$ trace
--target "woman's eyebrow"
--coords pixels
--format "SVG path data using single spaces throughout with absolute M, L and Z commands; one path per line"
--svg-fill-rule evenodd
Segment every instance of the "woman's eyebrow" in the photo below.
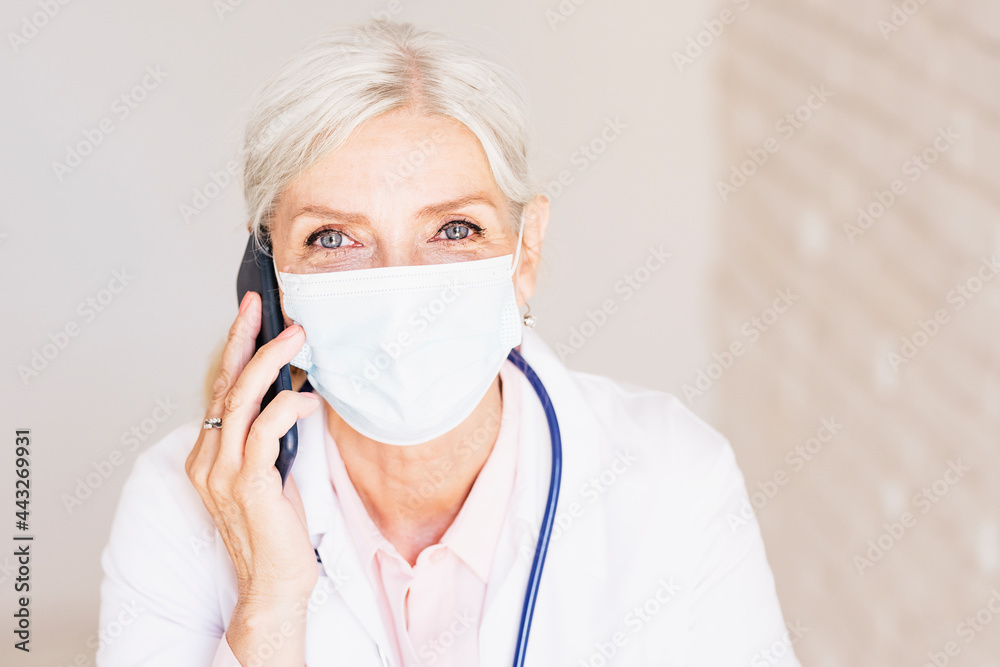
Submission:
M 429 205 L 419 209 L 418 217 L 431 217 L 468 206 L 475 205 L 486 205 L 494 209 L 498 208 L 492 198 L 485 193 L 478 192 L 454 199 Z M 363 213 L 347 212 L 320 205 L 306 205 L 299 209 L 292 218 L 292 221 L 305 214 L 320 218 L 338 219 L 350 223 L 365 223 L 369 222 L 368 216 Z
M 362 213 L 347 212 L 320 205 L 306 205 L 301 208 L 293 215 L 292 220 L 293 221 L 305 214 L 324 219 L 337 219 L 353 223 L 362 223 L 368 221 L 368 217 Z
M 418 215 L 421 217 L 432 217 L 453 210 L 476 204 L 483 204 L 495 209 L 497 208 L 493 200 L 486 194 L 481 192 L 468 195 L 452 200 L 426 206 L 419 211 Z

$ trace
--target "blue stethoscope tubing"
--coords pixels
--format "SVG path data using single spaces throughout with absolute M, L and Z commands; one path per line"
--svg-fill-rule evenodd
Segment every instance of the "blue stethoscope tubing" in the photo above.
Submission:
M 514 667 L 523 667 L 525 659 L 532 620 L 543 568 L 553 528 L 560 487 L 562 467 L 562 458 L 561 435 L 557 417 L 551 400 L 541 380 L 516 349 L 512 349 L 507 357 L 528 379 L 543 406 L 550 434 L 552 457 L 549 491 L 524 600 L 513 663 Z
M 562 458 L 561 435 L 557 417 L 551 400 L 541 380 L 516 349 L 511 349 L 508 358 L 527 378 L 538 396 L 544 410 L 549 430 L 552 454 L 552 460 L 549 489 L 537 544 L 525 594 L 513 663 L 514 667 L 523 667 L 525 659 L 532 620 L 543 568 L 553 528 L 560 487 L 562 467 Z M 300 391 L 313 391 L 307 381 Z M 322 563 L 318 550 L 314 549 L 318 563 Z

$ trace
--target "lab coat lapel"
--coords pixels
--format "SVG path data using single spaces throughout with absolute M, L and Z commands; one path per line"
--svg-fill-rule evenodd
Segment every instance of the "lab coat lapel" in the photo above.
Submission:
M 520 352 L 542 381 L 552 400 L 562 435 L 563 464 L 556 524 L 546 559 L 527 652 L 527 665 L 549 665 L 565 663 L 564 647 L 571 646 L 587 629 L 582 621 L 588 618 L 587 609 L 594 609 L 606 571 L 603 503 L 582 504 L 578 494 L 586 480 L 600 473 L 599 441 L 602 431 L 569 373 L 542 340 L 530 330 L 525 328 Z M 521 376 L 521 423 L 517 474 L 511 509 L 513 520 L 508 523 L 495 558 L 480 629 L 480 664 L 484 667 L 511 665 L 528 579 L 550 482 L 551 450 L 547 422 L 540 401 L 528 379 Z M 573 503 L 581 503 L 579 516 L 570 517 L 569 511 Z M 560 517 L 564 518 L 563 527 L 558 526 Z
M 321 575 L 329 578 L 325 585 L 335 590 L 321 594 L 314 592 L 314 600 L 319 602 L 310 612 L 311 635 L 332 638 L 333 634 L 329 630 L 332 625 L 320 620 L 334 610 L 329 600 L 324 601 L 325 595 L 338 595 L 367 632 L 374 644 L 387 650 L 389 643 L 369 580 L 350 538 L 330 477 L 326 449 L 326 426 L 324 409 L 299 422 L 300 448 L 291 472 L 302 498 L 310 536 L 322 560 Z M 343 647 L 330 645 L 321 652 L 330 660 L 344 655 Z

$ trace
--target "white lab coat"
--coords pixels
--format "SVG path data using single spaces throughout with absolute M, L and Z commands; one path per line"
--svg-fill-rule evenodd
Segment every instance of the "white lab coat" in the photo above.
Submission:
M 569 371 L 536 334 L 525 328 L 521 351 L 549 391 L 561 426 L 564 457 L 557 525 L 546 561 L 525 663 L 532 667 L 616 665 L 798 667 L 792 646 L 807 628 L 791 622 L 787 633 L 757 523 L 745 517 L 746 488 L 729 443 L 669 394 L 624 385 L 600 376 Z M 102 562 L 100 627 L 105 641 L 97 656 L 97 667 L 207 667 L 211 663 L 237 600 L 235 573 L 224 545 L 183 467 L 201 426 L 199 421 L 179 428 L 138 457 L 123 492 Z M 319 411 L 299 422 L 300 445 L 292 471 L 303 500 L 309 532 L 323 562 L 307 620 L 305 657 L 311 667 L 395 665 L 374 595 L 351 542 L 330 481 Z M 521 431 L 516 486 L 494 564 L 479 632 L 480 666 L 503 667 L 511 664 L 527 578 L 549 482 L 551 449 L 544 413 L 531 385 L 521 376 Z

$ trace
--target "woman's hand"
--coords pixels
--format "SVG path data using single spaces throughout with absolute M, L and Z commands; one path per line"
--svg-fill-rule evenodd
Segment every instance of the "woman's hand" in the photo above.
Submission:
M 283 391 L 261 412 L 260 402 L 282 366 L 288 363 L 306 341 L 302 328 L 294 324 L 254 354 L 256 336 L 260 328 L 261 302 L 258 293 L 247 293 L 228 337 L 206 418 L 222 417 L 222 429 L 203 429 L 185 463 L 186 472 L 216 524 L 236 570 L 239 598 L 227 634 L 231 649 L 244 664 L 262 647 L 265 635 L 291 620 L 293 627 L 305 629 L 305 606 L 318 578 L 318 567 L 308 533 L 303 506 L 293 478 L 289 477 L 283 493 L 280 475 L 274 464 L 279 451 L 279 439 L 297 420 L 314 412 L 321 404 L 315 394 Z M 290 618 L 293 609 L 301 609 L 301 618 Z M 300 636 L 286 645 L 305 645 Z M 297 657 L 289 656 L 288 664 L 303 664 Z

